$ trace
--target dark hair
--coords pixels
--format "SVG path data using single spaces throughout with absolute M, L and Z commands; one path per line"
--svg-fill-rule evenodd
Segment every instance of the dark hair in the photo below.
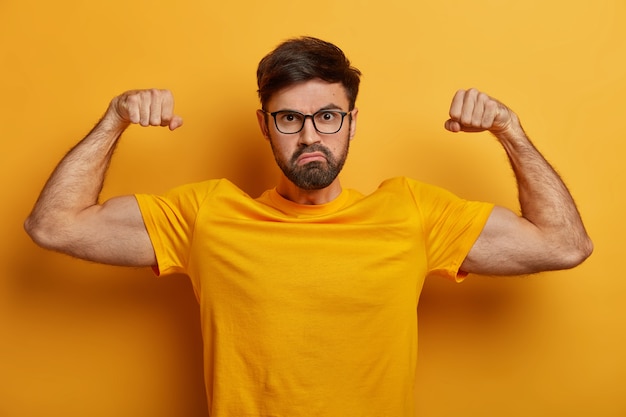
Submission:
M 288 40 L 282 43 L 260 61 L 257 72 L 258 93 L 263 109 L 274 93 L 293 84 L 318 78 L 331 83 L 341 83 L 344 87 L 349 101 L 350 111 L 354 108 L 358 92 L 361 72 L 356 68 L 351 66 L 350 62 L 338 47 L 328 42 L 312 37 L 301 37 Z

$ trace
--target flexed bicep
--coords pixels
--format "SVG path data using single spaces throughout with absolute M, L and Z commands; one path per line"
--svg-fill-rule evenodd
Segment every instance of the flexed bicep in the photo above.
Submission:
M 151 266 L 156 264 L 155 254 L 142 217 L 136 198 L 132 196 L 122 196 L 113 198 L 100 205 L 93 205 L 81 211 L 76 215 L 54 223 L 31 224 L 26 228 L 35 242 L 42 247 L 82 259 L 107 264 L 127 266 Z
M 98 123 L 59 163 L 48 180 L 24 225 L 27 232 L 38 245 L 92 261 L 122 265 L 146 266 L 155 264 L 154 254 L 136 199 L 132 196 L 115 198 L 99 205 L 99 197 L 112 156 L 122 134 L 130 124 L 135 123 L 145 126 L 163 126 L 173 130 L 182 125 L 182 118 L 174 114 L 174 98 L 169 90 L 149 89 L 128 91 L 112 99 L 105 114 Z
M 445 128 L 453 132 L 473 132 L 488 131 L 495 136 L 506 152 L 517 181 L 521 216 L 501 207 L 495 208 L 483 231 L 463 264 L 463 271 L 486 274 L 507 275 L 524 274 L 546 270 L 571 268 L 583 262 L 593 252 L 593 244 L 586 231 L 572 196 L 557 172 L 531 142 L 521 125 L 519 118 L 511 109 L 492 97 L 475 89 L 457 91 L 452 101 L 449 114 L 450 118 L 445 123 Z
M 567 249 L 573 243 L 563 240 L 561 235 L 546 230 L 536 225 L 524 217 L 518 215 L 507 208 L 495 206 L 481 233 L 460 268 L 463 272 L 490 275 L 519 275 L 532 274 L 537 272 L 570 268 L 575 266 L 582 261 L 579 254 Z
M 70 232 L 73 237 L 72 241 L 67 243 L 64 252 L 79 258 L 101 263 L 129 266 L 151 266 L 156 264 L 155 253 L 143 220 L 136 198 L 132 196 L 122 196 L 113 198 L 100 205 L 93 206 L 86 209 L 78 215 Z

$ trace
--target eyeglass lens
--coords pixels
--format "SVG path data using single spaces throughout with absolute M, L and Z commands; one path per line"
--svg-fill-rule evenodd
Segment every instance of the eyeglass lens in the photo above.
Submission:
M 280 111 L 271 113 L 275 120 L 276 127 L 281 133 L 290 134 L 297 133 L 303 129 L 306 119 L 311 118 L 315 128 L 319 133 L 332 134 L 337 132 L 341 129 L 344 117 L 348 113 L 334 110 L 321 110 L 312 115 L 307 115 L 293 111 Z

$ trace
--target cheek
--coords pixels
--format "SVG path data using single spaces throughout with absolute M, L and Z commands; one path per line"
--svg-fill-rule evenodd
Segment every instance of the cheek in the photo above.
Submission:
M 330 148 L 335 156 L 339 156 L 344 154 L 345 153 L 347 148 L 349 148 L 350 142 L 350 135 L 345 135 L 347 136 L 339 140 Z
M 270 135 L 269 140 L 272 150 L 275 156 L 281 156 L 283 159 L 288 158 L 295 152 L 295 148 L 287 142 L 278 140 L 272 135 Z

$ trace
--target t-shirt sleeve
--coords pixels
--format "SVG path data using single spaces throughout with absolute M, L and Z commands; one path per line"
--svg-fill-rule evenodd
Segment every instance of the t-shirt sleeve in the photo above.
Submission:
M 411 188 L 423 221 L 425 245 L 429 274 L 442 275 L 458 282 L 462 281 L 467 274 L 459 269 L 485 225 L 493 208 L 493 204 L 489 203 L 465 200 L 460 198 L 448 191 L 437 187 L 416 182 L 411 182 Z
M 158 276 L 176 273 L 186 273 L 191 243 L 192 243 L 196 218 L 202 204 L 211 190 L 215 187 L 215 180 L 200 183 L 187 185 L 175 188 L 164 195 L 136 194 L 135 196 L 138 202 L 146 228 L 150 237 L 156 255 L 157 265 L 153 268 Z

